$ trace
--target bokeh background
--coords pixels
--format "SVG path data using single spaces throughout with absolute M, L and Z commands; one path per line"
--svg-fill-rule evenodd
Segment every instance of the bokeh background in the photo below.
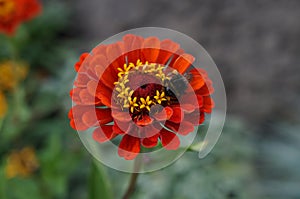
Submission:
M 73 67 L 80 54 L 90 50 L 107 37 L 128 29 L 147 26 L 163 27 L 173 29 L 188 35 L 200 43 L 209 53 L 219 68 L 225 84 L 228 100 L 228 115 L 223 133 L 211 154 L 202 160 L 198 160 L 197 153 L 188 152 L 174 164 L 160 171 L 139 176 L 137 190 L 132 198 L 155 199 L 159 198 L 190 199 L 300 199 L 300 127 L 299 123 L 300 99 L 300 11 L 300 0 L 256 0 L 250 1 L 238 0 L 175 0 L 171 1 L 163 0 L 144 1 L 136 0 L 121 1 L 113 0 L 62 0 L 43 1 L 43 12 L 36 18 L 21 25 L 13 38 L 0 34 L 0 85 L 9 82 L 16 82 L 3 92 L 4 97 L 0 98 L 0 108 L 7 109 L 0 126 L 0 199 L 34 199 L 43 198 L 47 199 L 120 198 L 128 184 L 129 174 L 122 173 L 100 165 L 96 165 L 80 141 L 76 132 L 70 128 L 67 113 L 71 105 L 69 94 L 75 74 Z M 9 72 L 8 61 L 17 61 L 17 71 Z M 12 42 L 17 51 L 11 48 Z

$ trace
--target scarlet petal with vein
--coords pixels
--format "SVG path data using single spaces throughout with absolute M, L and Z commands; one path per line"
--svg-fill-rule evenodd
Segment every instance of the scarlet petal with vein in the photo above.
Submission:
M 78 72 L 82 64 L 85 59 L 89 54 L 90 53 L 84 53 L 80 56 L 80 60 L 74 65 L 76 66 L 74 66 L 76 71 Z
M 175 134 L 164 129 L 162 129 L 160 133 L 160 137 L 163 147 L 168 150 L 175 150 L 179 147 L 180 143 L 180 141 L 176 134 Z
M 176 123 L 179 123 L 183 120 L 184 114 L 180 107 L 178 106 L 176 106 L 171 109 L 173 109 L 173 113 L 170 119 L 169 120 Z
M 106 126 L 101 126 L 95 129 L 92 136 L 95 141 L 100 142 L 100 143 L 105 142 L 112 139 L 112 138 L 116 136 L 115 135 L 113 132 L 112 126 L 110 125 L 104 125 Z
M 147 148 L 151 148 L 156 146 L 158 142 L 158 140 L 159 134 L 157 134 L 148 138 L 144 138 L 142 141 L 142 145 Z
M 163 108 L 165 109 L 161 109 L 163 110 L 155 114 L 154 115 L 155 119 L 159 121 L 162 121 L 170 119 L 171 115 L 172 117 L 173 112 L 172 108 L 168 107 Z
M 174 68 L 181 74 L 183 74 L 194 61 L 195 58 L 192 55 L 188 54 L 184 54 L 178 57 L 173 65 L 173 69 Z
M 145 39 L 142 48 L 143 48 L 142 51 L 143 54 L 146 62 L 147 60 L 150 63 L 156 63 L 156 60 L 159 54 L 160 48 L 159 50 L 160 45 L 160 41 L 155 37 L 149 37 Z
M 154 120 L 150 117 L 146 115 L 143 115 L 143 116 L 140 120 L 136 121 L 136 124 L 141 126 L 145 126 L 151 124 L 153 121 Z
M 119 146 L 118 153 L 120 157 L 125 157 L 123 158 L 127 160 L 131 160 L 133 159 L 137 156 L 140 151 L 140 138 L 134 137 L 127 134 L 125 135 L 124 135 L 121 141 Z

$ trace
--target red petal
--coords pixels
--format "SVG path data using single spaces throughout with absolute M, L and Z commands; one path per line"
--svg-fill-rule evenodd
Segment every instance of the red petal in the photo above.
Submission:
M 123 37 L 124 44 L 124 48 L 126 52 L 130 52 L 131 51 L 140 49 L 142 45 L 143 39 L 142 37 L 131 34 L 128 34 Z
M 170 119 L 168 120 L 176 123 L 180 123 L 183 119 L 184 115 L 184 113 L 179 106 L 174 106 L 173 108 L 172 106 L 173 113 Z
M 180 104 L 180 106 L 182 109 L 183 111 L 184 109 L 184 112 L 190 113 L 194 111 L 196 107 L 194 106 L 196 105 L 190 104 Z
M 186 135 L 194 131 L 194 129 L 195 125 L 198 125 L 198 120 L 199 122 L 198 118 L 196 123 L 195 121 L 195 124 L 194 124 L 189 121 L 191 120 L 185 120 L 180 123 L 175 123 L 168 121 L 165 123 L 165 126 L 175 132 L 179 133 L 181 135 Z
M 100 76 L 103 72 L 109 65 L 107 59 L 103 54 L 98 54 L 96 55 L 91 56 L 90 55 L 91 59 L 89 66 L 89 69 L 92 71 L 88 74 L 93 73 L 93 76 L 97 77 L 98 80 Z
M 97 120 L 98 118 L 99 122 L 100 125 L 109 123 L 113 121 L 113 118 L 111 114 L 111 109 L 109 108 L 96 108 Z
M 90 127 L 85 126 L 82 122 L 80 125 L 77 121 L 75 125 L 75 120 L 73 119 L 70 120 L 70 125 L 74 130 L 83 131 L 88 129 Z
M 78 74 L 74 83 L 74 86 L 79 87 L 83 87 L 84 89 L 87 85 L 87 84 L 90 80 L 90 79 L 86 73 L 78 73 Z
M 69 119 L 73 119 L 73 112 L 72 108 L 71 108 L 68 113 L 68 117 Z
M 176 60 L 173 65 L 174 70 L 175 69 L 181 74 L 185 73 L 186 71 L 189 67 L 194 61 L 195 59 L 192 55 L 188 54 L 185 53 L 185 54 L 180 55 Z
M 185 121 L 188 121 L 194 125 L 198 125 L 203 123 L 204 119 L 204 113 L 202 112 L 199 111 L 201 110 L 197 110 L 192 113 L 184 115 Z
M 178 132 L 178 133 L 182 135 L 186 135 L 194 131 L 194 125 L 191 123 L 187 121 L 182 121 L 180 124 L 180 128 Z
M 135 136 L 142 138 L 149 138 L 153 136 L 158 134 L 161 129 L 161 127 L 158 123 L 158 125 L 154 123 L 152 124 L 151 124 L 144 126 L 142 126 L 130 125 L 134 128 L 131 128 L 131 132 L 130 130 L 131 135 L 135 135 L 134 131 L 135 132 L 139 132 L 135 134 L 137 135 Z
M 94 80 L 92 80 L 88 82 L 87 85 L 87 89 L 90 95 L 95 96 L 95 94 L 97 90 L 98 82 Z
M 98 120 L 96 114 L 95 110 L 91 110 L 86 112 L 82 115 L 82 120 L 86 126 L 92 127 L 93 126 L 97 125 Z
M 101 126 L 95 129 L 92 136 L 95 141 L 102 143 L 112 139 L 117 135 L 113 133 L 112 125 L 104 125 L 106 126 Z
M 119 134 L 126 134 L 124 133 L 128 130 L 129 126 L 128 123 L 126 123 L 114 121 L 113 129 L 114 133 Z
M 106 58 L 106 49 L 108 45 L 100 45 L 96 46 L 92 51 L 92 54 L 95 55 L 104 55 Z
M 108 46 L 106 50 L 107 56 L 109 63 L 110 64 L 111 64 L 113 68 L 115 73 L 114 75 L 116 75 L 118 72 L 117 67 L 123 68 L 124 62 L 125 64 L 124 55 L 124 46 L 123 42 L 117 42 Z
M 174 54 L 179 49 L 180 45 L 176 43 L 169 39 L 165 39 L 167 40 L 163 40 L 160 45 L 160 49 L 161 49 L 158 57 L 156 63 L 162 64 L 166 64 L 166 63 Z
M 80 88 L 73 88 L 70 92 L 70 94 L 72 101 L 78 105 L 78 104 L 82 104 L 79 94 L 81 90 Z
M 199 73 L 197 69 L 193 69 L 189 72 L 192 74 L 192 79 L 190 80 L 190 84 L 194 90 L 197 90 L 201 88 L 205 83 L 204 77 Z
M 77 105 L 96 105 L 100 106 L 103 105 L 100 99 L 91 95 L 89 91 L 88 93 L 86 89 L 78 88 L 74 88 L 70 91 L 70 95 L 73 102 Z
M 207 113 L 211 113 L 213 106 L 214 108 L 214 103 L 213 99 L 209 96 L 204 96 L 203 99 L 203 108 L 202 106 L 201 110 Z
M 112 114 L 113 118 L 119 121 L 124 122 L 128 122 L 132 120 L 132 119 L 128 111 L 123 111 L 115 110 L 115 108 L 113 112 L 112 110 Z
M 82 117 L 83 114 L 88 111 L 93 107 L 91 106 L 81 106 L 75 105 L 77 106 L 73 106 L 71 110 L 69 112 L 68 117 L 71 119 L 70 124 L 73 129 L 81 131 L 86 130 L 90 127 L 88 126 L 83 122 Z
M 78 62 L 76 62 L 76 64 L 74 66 L 75 70 L 78 72 L 82 64 L 85 59 L 89 54 L 90 53 L 83 53 L 83 55 L 82 53 Z
M 180 141 L 176 134 L 175 134 L 164 129 L 163 128 L 160 132 L 160 137 L 163 147 L 168 150 L 175 150 L 179 147 L 180 143 Z
M 152 148 L 156 146 L 158 142 L 158 140 L 159 134 L 155 134 L 157 135 L 151 136 L 152 137 L 142 139 L 142 145 L 147 148 Z
M 108 69 L 109 64 L 107 58 L 102 54 L 96 54 L 98 55 L 93 55 L 92 58 L 90 65 L 90 67 L 95 74 L 98 79 L 100 79 L 103 74 L 103 72 L 104 72 L 107 67 Z
M 107 87 L 101 82 L 99 82 L 97 89 L 96 97 L 100 99 L 103 104 L 110 107 L 111 105 L 112 90 L 111 90 Z
M 136 121 L 136 124 L 140 126 L 145 126 L 151 124 L 153 121 L 153 119 L 147 115 L 143 115 L 142 118 Z
M 132 34 L 128 34 L 126 35 L 122 37 L 124 38 L 122 38 L 124 42 L 124 47 L 126 52 L 133 50 L 136 50 L 132 48 L 132 45 L 135 40 L 137 36 Z
M 101 109 L 95 108 L 85 112 L 82 116 L 82 120 L 86 126 L 95 126 L 99 124 L 102 125 L 102 124 L 106 124 L 110 122 L 112 122 L 113 119 L 111 115 L 111 109 Z
M 181 95 L 180 102 L 180 106 L 183 111 L 184 109 L 184 112 L 190 113 L 194 111 L 198 106 L 196 105 L 197 103 L 197 99 L 198 101 L 197 97 L 193 91 L 192 92 L 186 93 L 182 96 Z
M 165 126 L 171 130 L 175 132 L 177 132 L 182 135 L 186 135 L 194 131 L 194 124 L 193 124 L 190 122 L 186 120 L 185 120 L 180 123 L 174 123 L 169 121 L 165 123 Z
M 177 59 L 180 55 L 184 54 L 184 50 L 180 48 L 174 53 L 174 56 L 173 54 L 172 59 L 169 65 L 169 66 L 173 67 L 174 64 Z
M 199 122 L 197 123 L 202 124 L 205 120 L 205 115 L 202 111 L 200 114 Z
M 173 112 L 172 108 L 168 107 L 166 107 L 159 112 L 153 115 L 154 118 L 159 121 L 164 121 L 170 119 L 171 115 L 172 117 Z
M 180 124 L 181 123 L 176 123 L 168 121 L 166 123 L 165 121 L 165 125 L 164 123 L 165 127 L 166 127 L 174 132 L 178 132 L 178 131 Z
M 82 104 L 85 105 L 94 105 L 101 102 L 99 98 L 95 98 L 95 96 L 91 95 L 88 91 L 87 89 L 81 89 L 80 93 L 79 91 L 79 96 Z
M 203 106 L 203 96 L 199 95 L 195 95 L 197 96 L 198 106 L 199 108 Z
M 144 40 L 142 37 L 130 34 L 128 34 L 123 37 L 124 45 L 125 50 L 129 64 L 131 62 L 135 63 L 141 57 L 140 54 L 140 50 L 142 46 L 143 40 Z
M 200 88 L 200 89 L 196 91 L 196 94 L 203 95 L 201 96 L 206 96 L 211 95 L 214 91 L 214 89 L 212 85 L 212 81 L 208 79 L 205 80 L 205 85 Z
M 104 72 L 101 77 L 101 83 L 102 81 L 105 85 L 106 86 L 112 90 L 113 90 L 115 86 L 114 83 L 115 82 L 117 81 L 117 76 L 114 71 L 114 70 L 111 66 L 107 68 L 106 69 Z
M 142 52 L 144 56 L 144 61 L 148 61 L 150 63 L 156 63 L 156 61 L 158 57 L 160 49 L 160 42 L 158 38 L 156 37 L 149 37 L 145 39 L 142 46 Z
M 140 150 L 140 139 L 136 137 L 131 136 L 127 134 L 125 135 L 124 135 L 121 141 L 119 146 L 118 153 L 120 157 L 124 157 L 124 159 L 128 160 L 132 160 L 139 154 Z

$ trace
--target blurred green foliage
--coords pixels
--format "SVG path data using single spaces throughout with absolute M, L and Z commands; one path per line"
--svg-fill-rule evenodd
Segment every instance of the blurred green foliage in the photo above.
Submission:
M 73 65 L 77 59 L 74 52 L 69 50 L 66 44 L 70 39 L 64 37 L 63 33 L 68 25 L 70 11 L 68 7 L 65 3 L 58 1 L 53 1 L 49 2 L 45 2 L 42 15 L 35 19 L 20 26 L 16 34 L 12 37 L 8 37 L 4 35 L 0 35 L 0 61 L 11 60 L 16 60 L 25 62 L 29 67 L 28 75 L 24 81 L 18 85 L 15 89 L 5 93 L 8 104 L 8 111 L 2 121 L 0 129 L 1 134 L 0 145 L 0 152 L 1 156 L 0 169 L 0 198 L 6 199 L 37 198 L 86 198 L 86 193 L 80 189 L 86 190 L 87 175 L 89 171 L 90 161 L 83 161 L 86 155 L 75 132 L 68 126 L 67 109 L 71 106 L 68 97 L 68 90 L 71 88 L 73 72 Z M 40 167 L 28 176 L 17 175 L 12 177 L 7 176 L 7 165 L 11 164 L 8 160 L 13 150 L 19 150 L 28 146 L 33 147 Z

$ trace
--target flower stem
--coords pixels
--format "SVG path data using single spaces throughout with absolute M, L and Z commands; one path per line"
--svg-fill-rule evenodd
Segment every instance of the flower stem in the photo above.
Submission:
M 130 181 L 127 189 L 125 193 L 122 198 L 123 199 L 129 199 L 134 192 L 136 187 L 136 184 L 139 173 L 141 167 L 142 159 L 142 154 L 140 154 L 134 161 L 134 166 L 133 171 L 131 175 Z

